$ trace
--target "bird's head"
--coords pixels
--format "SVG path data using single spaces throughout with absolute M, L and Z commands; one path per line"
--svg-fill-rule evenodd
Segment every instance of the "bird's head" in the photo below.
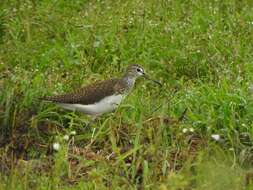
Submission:
M 126 75 L 133 78 L 137 78 L 141 76 L 144 76 L 145 74 L 143 67 L 140 66 L 135 64 L 130 65 L 128 66 L 126 71 Z
M 145 73 L 144 68 L 136 64 L 133 64 L 128 66 L 126 71 L 125 76 L 135 79 L 139 78 L 140 77 L 144 77 L 144 78 L 152 81 L 160 85 L 161 87 L 162 85 L 161 83 L 157 81 L 152 79 Z

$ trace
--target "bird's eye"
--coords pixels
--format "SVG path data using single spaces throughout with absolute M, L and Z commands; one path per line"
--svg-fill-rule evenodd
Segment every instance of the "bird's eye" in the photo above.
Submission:
M 141 69 L 139 68 L 137 68 L 137 72 L 141 72 Z

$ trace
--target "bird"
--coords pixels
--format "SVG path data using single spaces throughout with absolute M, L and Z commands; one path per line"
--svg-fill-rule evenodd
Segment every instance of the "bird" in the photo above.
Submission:
M 95 82 L 69 93 L 64 94 L 60 95 L 51 96 L 42 98 L 43 100 L 55 103 L 61 107 L 68 110 L 80 112 L 90 116 L 94 119 L 106 113 L 113 112 L 120 104 L 129 93 L 133 90 L 136 80 L 141 77 L 152 81 L 161 86 L 163 85 L 158 81 L 151 79 L 145 72 L 143 67 L 139 65 L 135 64 L 130 64 L 126 69 L 125 73 L 121 77 L 117 78 L 113 78 L 101 81 Z

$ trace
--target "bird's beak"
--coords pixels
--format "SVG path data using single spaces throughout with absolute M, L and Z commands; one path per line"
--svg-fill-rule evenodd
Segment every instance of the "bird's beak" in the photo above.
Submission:
M 162 86 L 162 85 L 159 81 L 151 79 L 151 78 L 144 73 L 143 72 L 143 76 L 144 78 L 149 80 L 152 81 L 160 86 Z

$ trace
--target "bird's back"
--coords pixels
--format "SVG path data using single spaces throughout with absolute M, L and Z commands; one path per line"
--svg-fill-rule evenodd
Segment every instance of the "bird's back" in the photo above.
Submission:
M 100 101 L 101 100 L 105 97 L 108 96 L 115 94 L 115 91 L 120 90 L 119 83 L 120 83 L 119 79 L 110 79 L 108 80 L 102 81 L 94 83 L 79 89 L 70 93 L 42 98 L 43 100 L 50 101 L 57 103 L 72 104 L 80 104 L 84 105 L 93 104 Z

